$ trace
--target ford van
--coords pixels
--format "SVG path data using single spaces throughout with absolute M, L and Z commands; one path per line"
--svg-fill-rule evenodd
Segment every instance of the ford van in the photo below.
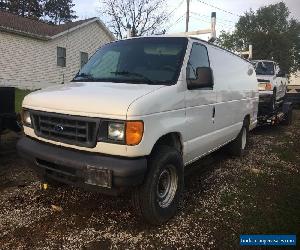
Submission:
M 179 201 L 184 187 L 184 172 L 187 165 L 226 145 L 230 153 L 237 156 L 243 155 L 247 146 L 249 131 L 256 126 L 259 96 L 256 75 L 253 65 L 248 61 L 230 52 L 210 43 L 195 38 L 180 36 L 152 36 L 126 39 L 109 43 L 98 50 L 69 84 L 51 87 L 31 93 L 24 99 L 22 115 L 25 135 L 18 143 L 18 152 L 32 162 L 44 182 L 56 181 L 109 194 L 120 194 L 129 189 L 133 194 L 133 204 L 145 220 L 152 224 L 163 224 L 177 213 Z

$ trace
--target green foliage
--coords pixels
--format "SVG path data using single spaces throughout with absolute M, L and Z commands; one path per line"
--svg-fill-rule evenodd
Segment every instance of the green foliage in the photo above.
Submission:
M 0 10 L 4 10 L 20 16 L 33 18 L 34 19 L 45 19 L 45 20 L 55 24 L 59 24 L 69 22 L 76 18 L 75 11 L 71 9 L 74 7 L 73 0 L 0 0 Z
M 45 15 L 49 17 L 51 21 L 55 24 L 61 24 L 61 22 L 65 23 L 71 21 L 77 17 L 72 9 L 74 7 L 73 0 L 47 0 L 44 9 Z
M 1 0 L 0 3 L 0 8 L 1 10 L 5 10 L 18 15 L 25 17 L 30 17 L 35 19 L 39 19 L 42 15 L 43 13 L 42 4 L 41 0 Z
M 232 33 L 222 32 L 218 40 L 219 45 L 231 50 L 238 51 L 248 50 L 249 43 L 253 45 L 253 59 L 265 59 L 274 60 L 279 63 L 281 69 L 289 73 L 294 72 L 300 69 L 300 23 L 294 19 L 289 17 L 290 12 L 285 3 L 281 2 L 279 3 L 263 7 L 259 9 L 255 12 L 251 10 L 241 17 L 237 23 L 235 29 Z
M 9 2 L 11 1 L 8 0 L 0 0 L 0 10 L 8 10 L 9 6 Z

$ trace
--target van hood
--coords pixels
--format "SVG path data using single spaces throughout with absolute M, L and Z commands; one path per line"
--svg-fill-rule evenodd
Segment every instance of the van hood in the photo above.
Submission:
M 30 108 L 37 110 L 48 110 L 59 113 L 65 113 L 69 111 L 75 113 L 102 115 L 107 115 L 126 116 L 127 110 L 131 103 L 143 96 L 163 87 L 165 86 L 163 85 L 133 84 L 106 82 L 76 82 L 68 84 L 50 87 L 45 89 L 34 92 L 26 96 L 23 102 L 23 107 Z

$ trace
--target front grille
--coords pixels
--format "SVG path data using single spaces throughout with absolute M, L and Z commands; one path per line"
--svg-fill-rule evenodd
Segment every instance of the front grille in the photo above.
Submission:
M 97 133 L 99 125 L 98 119 L 92 118 L 59 114 L 54 113 L 38 112 L 32 112 L 33 124 L 36 135 L 43 138 L 59 142 L 90 148 L 95 147 L 96 143 Z
M 261 83 L 267 82 L 271 82 L 269 80 L 261 79 L 257 79 L 258 82 L 263 82 Z

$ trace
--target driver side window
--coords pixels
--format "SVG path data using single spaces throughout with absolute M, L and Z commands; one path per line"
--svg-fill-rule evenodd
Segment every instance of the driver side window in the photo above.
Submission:
M 197 78 L 196 72 L 198 67 L 210 67 L 209 62 L 208 54 L 207 49 L 205 46 L 198 43 L 193 43 L 192 49 L 191 51 L 189 60 L 187 68 L 187 78 L 191 80 L 196 80 Z

